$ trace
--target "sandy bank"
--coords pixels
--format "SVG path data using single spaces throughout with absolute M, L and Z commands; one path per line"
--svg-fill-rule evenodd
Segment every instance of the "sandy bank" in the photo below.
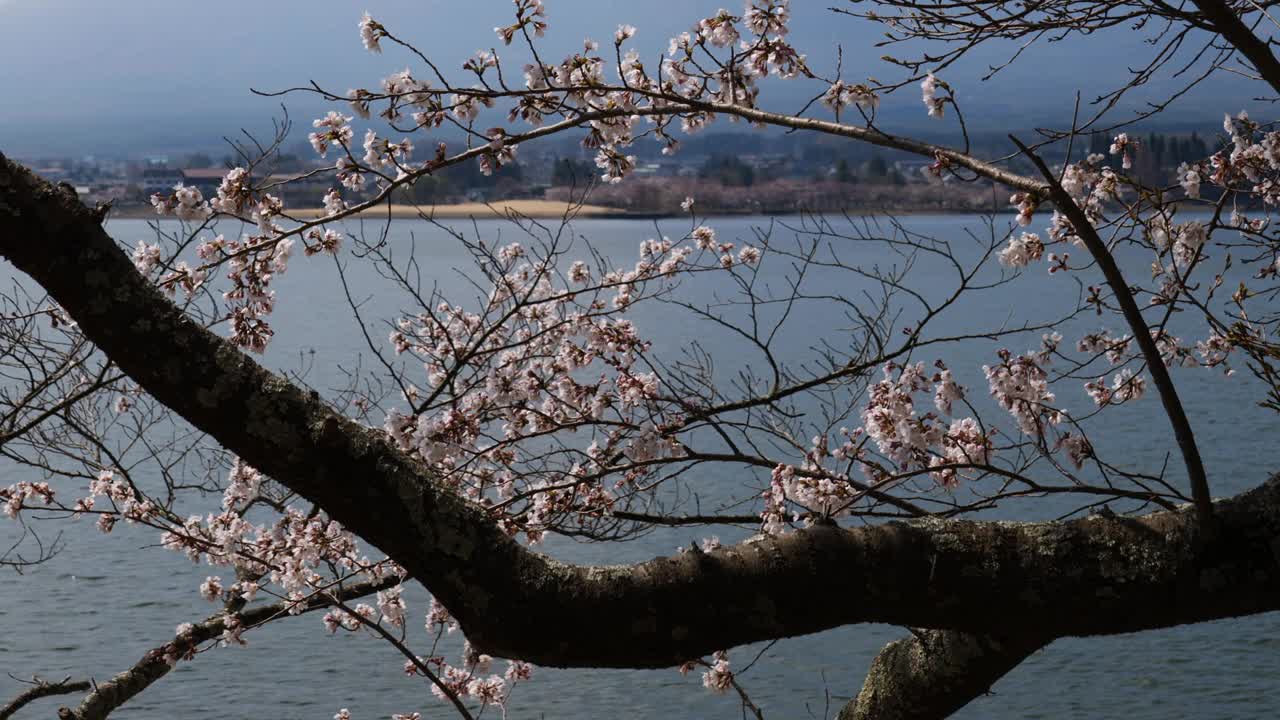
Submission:
M 548 219 L 561 219 L 572 206 L 560 201 L 521 199 L 496 201 L 489 204 L 477 202 L 420 206 L 396 204 L 389 206 L 382 204 L 359 213 L 360 217 L 373 218 L 416 219 L 423 216 L 441 219 L 462 219 L 474 217 L 481 219 L 505 217 L 511 213 L 533 218 Z M 120 219 L 154 219 L 158 217 L 152 206 L 139 203 L 119 206 L 112 209 L 111 216 Z M 574 217 L 631 217 L 635 215 L 621 209 L 597 205 L 585 205 L 575 208 Z M 300 220 L 309 220 L 326 214 L 322 208 L 286 208 L 286 216 Z
M 625 210 L 595 205 L 572 206 L 559 201 L 528 199 L 494 201 L 488 204 L 479 202 L 439 205 L 381 205 L 362 211 L 361 216 L 376 218 L 417 218 L 422 216 L 446 219 L 452 218 L 487 217 L 504 217 L 510 213 L 536 218 L 561 218 L 569 211 L 580 217 L 599 217 L 625 215 Z M 325 211 L 318 209 L 289 209 L 287 214 L 300 219 L 309 219 L 323 215 Z

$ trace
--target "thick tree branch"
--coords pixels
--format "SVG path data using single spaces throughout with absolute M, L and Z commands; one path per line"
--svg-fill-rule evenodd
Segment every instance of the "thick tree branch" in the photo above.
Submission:
M 850 529 L 822 526 L 780 537 L 760 537 L 739 545 L 625 566 L 569 566 L 531 552 L 505 535 L 484 513 L 433 482 L 423 467 L 397 450 L 381 432 L 360 426 L 256 363 L 185 316 L 146 280 L 69 190 L 55 188 L 0 157 L 0 254 L 45 287 L 104 353 L 153 396 L 248 462 L 300 494 L 397 561 L 446 605 L 481 652 L 557 666 L 661 667 L 748 642 L 804 634 L 853 623 L 878 622 L 989 634 L 1038 632 L 1055 636 L 1126 632 L 1280 609 L 1280 480 L 1216 505 L 1217 542 L 1204 543 L 1195 514 L 1184 509 L 1131 519 L 1086 518 L 1070 522 L 1008 523 L 929 520 Z
M 1275 91 L 1280 92 L 1280 63 L 1264 41 L 1254 34 L 1231 6 L 1221 0 L 1193 0 L 1194 4 L 1209 20 L 1217 31 L 1248 59 L 1261 76 Z
M 874 660 L 859 694 L 841 710 L 837 720 L 930 720 L 948 717 L 972 700 L 988 691 L 994 683 L 1047 642 L 1037 639 L 973 634 L 955 631 L 921 630 L 911 637 L 889 643 Z

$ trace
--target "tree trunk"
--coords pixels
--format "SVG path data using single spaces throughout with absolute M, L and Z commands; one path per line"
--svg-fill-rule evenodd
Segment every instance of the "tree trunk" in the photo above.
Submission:
M 1026 637 L 1001 637 L 952 631 L 920 630 L 911 637 L 889 643 L 875 658 L 859 694 L 841 710 L 837 720 L 929 720 L 948 717 L 973 699 L 988 692 L 993 683 L 1047 643 Z

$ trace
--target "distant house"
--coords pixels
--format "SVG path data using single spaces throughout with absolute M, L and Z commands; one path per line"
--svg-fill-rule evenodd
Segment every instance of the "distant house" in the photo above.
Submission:
M 319 207 L 326 192 L 338 184 L 332 172 L 311 175 L 273 174 L 264 179 L 256 175 L 252 179 L 254 186 L 284 200 L 287 207 Z M 147 197 L 154 193 L 169 194 L 174 186 L 180 184 L 198 189 L 206 200 L 216 197 L 218 189 L 229 170 L 225 168 L 152 169 L 143 170 L 141 184 Z
M 189 168 L 180 171 L 183 184 L 199 189 L 203 197 L 207 199 L 216 196 L 217 189 L 229 170 L 225 168 Z
M 318 207 L 322 204 L 324 196 L 330 189 L 341 188 L 333 172 L 299 175 L 290 173 L 270 175 L 265 182 L 266 192 L 283 199 L 287 208 Z M 361 194 L 343 190 L 342 195 L 349 201 L 357 198 Z
M 139 183 L 146 197 L 156 193 L 165 194 L 171 193 L 175 185 L 181 184 L 184 180 L 181 170 L 164 168 L 149 168 L 142 171 L 142 175 Z
M 43 178 L 51 182 L 59 182 L 68 180 L 72 175 L 67 168 L 51 166 L 50 167 L 36 168 L 35 172 Z
M 127 198 L 129 184 L 124 178 L 107 178 L 94 181 L 89 187 L 87 193 L 79 192 L 81 201 L 91 205 L 111 201 L 120 201 Z

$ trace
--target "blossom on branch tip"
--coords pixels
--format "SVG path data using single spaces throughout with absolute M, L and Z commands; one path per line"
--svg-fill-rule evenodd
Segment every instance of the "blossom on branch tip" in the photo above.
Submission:
M 377 22 L 366 12 L 360 20 L 359 27 L 361 39 L 365 49 L 372 53 L 381 53 L 380 38 L 386 34 L 385 30 L 381 24 Z
M 202 221 L 210 216 L 213 212 L 208 203 L 205 202 L 199 189 L 195 187 L 185 186 L 180 183 L 174 186 L 173 192 L 169 195 L 155 194 L 151 195 L 151 203 L 159 215 L 172 215 L 182 220 L 193 221 Z
M 336 215 L 347 209 L 347 204 L 342 198 L 338 190 L 331 188 L 325 195 L 323 199 L 323 203 L 326 214 L 331 216 Z
M 730 669 L 730 664 L 725 651 L 718 651 L 713 655 L 713 659 L 708 670 L 704 672 L 702 678 L 703 686 L 717 694 L 721 694 L 727 691 L 732 685 L 734 675 Z
M 212 602 L 218 599 L 221 595 L 223 590 L 220 577 L 215 576 L 209 576 L 200 586 L 199 590 L 201 595 L 204 599 Z
M 1015 268 L 1022 268 L 1042 257 L 1044 250 L 1044 245 L 1039 235 L 1034 233 L 1024 232 L 1018 237 L 1011 237 L 1008 244 L 999 254 L 999 261 L 1004 265 Z
M 1098 407 L 1122 404 L 1129 401 L 1140 399 L 1145 392 L 1146 382 L 1144 376 L 1135 374 L 1127 367 L 1114 374 L 1110 388 L 1105 383 L 1105 377 L 1085 384 L 1086 391 Z
M 132 257 L 133 262 L 139 273 L 145 276 L 149 275 L 160 263 L 160 249 L 158 245 L 153 245 L 149 244 L 144 241 L 139 241 L 133 250 Z
M 490 51 L 481 49 L 476 51 L 474 55 L 463 64 L 463 68 L 481 74 L 488 68 L 497 66 L 497 56 Z
M 876 110 L 879 104 L 879 96 L 863 84 L 850 85 L 840 81 L 836 81 L 822 94 L 822 102 L 830 109 L 837 112 L 849 105 L 853 104 L 868 112 Z
M 943 107 L 944 99 L 937 97 L 939 85 L 939 80 L 930 72 L 921 83 L 922 100 L 926 107 L 929 116 L 939 118 L 943 117 Z
M 318 130 L 309 134 L 308 138 L 314 150 L 323 158 L 327 153 L 331 143 L 346 148 L 353 139 L 354 130 L 349 126 L 352 116 L 345 116 L 335 111 L 329 111 L 325 117 L 314 120 L 312 125 Z
M 740 36 L 735 25 L 740 18 L 731 14 L 727 10 L 721 9 L 714 16 L 700 20 L 695 29 L 699 39 L 708 42 L 715 47 L 725 47 L 738 40 Z
M 692 231 L 691 236 L 693 238 L 698 249 L 708 251 L 714 249 L 716 245 L 716 234 L 714 229 L 704 225 L 700 225 Z
M 1136 147 L 1138 143 L 1136 139 L 1130 138 L 1127 133 L 1120 133 L 1114 139 L 1109 149 L 1111 156 L 1122 155 L 1122 168 L 1128 170 L 1132 168 L 1132 157 L 1131 148 Z

